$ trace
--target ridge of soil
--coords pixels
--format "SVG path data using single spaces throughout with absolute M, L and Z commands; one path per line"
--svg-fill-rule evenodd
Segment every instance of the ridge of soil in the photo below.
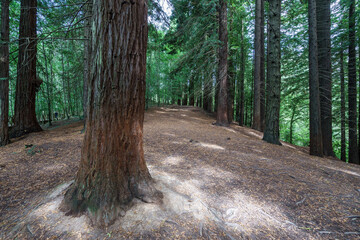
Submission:
M 272 145 L 260 140 L 263 136 L 260 132 L 233 124 L 228 128 L 211 125 L 215 119 L 198 108 L 171 106 L 151 109 L 145 113 L 144 134 L 144 148 L 146 161 L 159 190 L 164 193 L 164 201 L 163 205 L 147 204 L 135 200 L 131 209 L 109 229 L 94 229 L 84 216 L 77 218 L 66 216 L 56 208 L 61 201 L 64 190 L 75 176 L 80 158 L 83 122 L 72 122 L 18 139 L 9 145 L 0 149 L 0 238 L 37 239 L 212 239 L 360 239 L 360 166 L 345 163 L 329 158 L 320 158 L 308 155 L 308 149 L 282 142 L 283 146 Z

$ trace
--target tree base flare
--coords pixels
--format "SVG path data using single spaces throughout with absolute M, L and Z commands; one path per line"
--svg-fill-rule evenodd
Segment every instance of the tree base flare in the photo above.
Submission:
M 121 188 L 101 188 L 93 186 L 93 187 L 88 186 L 86 187 L 81 183 L 74 183 L 70 185 L 60 206 L 60 210 L 64 212 L 68 215 L 79 216 L 83 214 L 87 215 L 94 226 L 101 228 L 105 228 L 110 226 L 119 218 L 125 216 L 126 211 L 132 207 L 132 201 L 135 197 L 146 203 L 162 203 L 163 194 L 154 187 L 154 182 L 151 178 L 149 181 L 140 180 L 137 184 L 133 181 L 129 181 L 128 187 L 127 189 Z

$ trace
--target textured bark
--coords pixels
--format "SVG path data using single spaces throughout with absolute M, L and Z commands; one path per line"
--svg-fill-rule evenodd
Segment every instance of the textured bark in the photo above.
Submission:
M 261 28 L 260 43 L 260 131 L 264 131 L 265 127 L 265 118 L 266 102 L 265 97 L 266 99 L 265 84 L 265 44 L 264 29 L 265 23 L 264 4 L 264 0 L 262 0 L 261 3 L 261 13 L 260 30 Z
M 356 54 L 355 45 L 356 47 L 355 38 L 355 0 L 350 0 L 349 17 L 349 48 L 348 52 L 349 56 L 348 65 L 348 104 L 349 104 L 348 108 L 349 114 L 349 154 L 348 152 L 349 162 L 352 163 L 359 164 L 358 148 L 357 139 L 357 93 L 356 70 Z
M 273 144 L 281 145 L 279 140 L 280 134 L 279 130 L 280 100 L 281 85 L 280 64 L 281 53 L 280 42 L 280 33 L 281 11 L 281 0 L 270 0 L 269 3 L 269 44 L 268 48 L 269 54 L 268 58 L 269 58 L 267 69 L 268 72 L 266 100 L 266 117 L 264 135 L 263 140 Z
M 147 34 L 147 2 L 143 0 L 134 1 L 124 0 L 95 0 L 93 7 L 93 31 L 91 76 L 89 84 L 90 101 L 84 142 L 82 148 L 82 153 L 80 167 L 75 180 L 66 193 L 61 209 L 72 214 L 80 214 L 86 211 L 94 224 L 98 226 L 107 226 L 113 223 L 117 217 L 123 216 L 133 198 L 138 198 L 146 202 L 160 201 L 162 194 L 155 189 L 144 159 L 143 142 L 143 125 L 144 119 Z
M 41 80 L 37 79 L 36 74 L 37 41 L 36 24 L 37 0 L 22 0 L 21 3 L 20 24 L 19 33 L 19 44 L 18 65 L 17 70 L 16 93 L 15 102 L 14 127 L 11 134 L 13 137 L 20 136 L 27 133 L 34 132 L 42 130 L 36 119 L 35 105 L 36 94 L 42 82 Z
M 88 90 L 90 76 L 91 62 L 91 47 L 92 41 L 91 27 L 92 5 L 92 1 L 90 1 L 86 4 L 85 9 L 85 15 L 84 38 L 86 39 L 84 42 L 84 69 L 83 90 L 83 104 L 84 126 L 85 127 L 86 122 L 89 97 Z
M 321 121 L 323 144 L 323 150 L 325 156 L 335 156 L 333 149 L 332 142 L 332 77 L 331 54 L 331 31 L 330 6 L 331 0 L 317 0 L 316 3 L 317 32 L 318 54 L 319 83 L 320 97 Z
M 221 43 L 219 51 L 219 68 L 218 72 L 219 86 L 218 100 L 217 107 L 217 112 L 216 116 L 217 116 L 216 124 L 223 126 L 229 126 L 228 117 L 228 76 L 227 78 L 228 70 L 228 65 L 227 61 L 228 53 L 228 42 L 227 19 L 227 0 L 219 0 L 219 39 Z
M 322 157 L 323 155 L 322 132 L 321 123 L 320 100 L 318 68 L 318 55 L 317 38 L 316 15 L 316 9 L 315 0 L 309 0 L 308 9 L 309 35 L 309 78 L 310 100 L 310 154 Z
M 256 0 L 255 11 L 255 44 L 254 42 L 255 47 L 254 76 L 254 96 L 253 119 L 253 123 L 252 128 L 257 130 L 262 131 L 264 126 L 262 117 L 264 116 L 264 100 L 264 74 L 265 76 L 264 69 L 264 9 L 264 0 Z
M 346 123 L 346 117 L 345 113 L 346 111 L 345 88 L 345 83 L 344 64 L 343 59 L 344 57 L 343 50 L 341 47 L 340 54 L 340 71 L 341 91 L 341 160 L 345 162 L 346 162 L 346 135 L 345 131 Z
M 1 25 L 0 48 L 0 146 L 3 146 L 9 143 L 8 121 L 9 107 L 9 0 L 1 0 Z

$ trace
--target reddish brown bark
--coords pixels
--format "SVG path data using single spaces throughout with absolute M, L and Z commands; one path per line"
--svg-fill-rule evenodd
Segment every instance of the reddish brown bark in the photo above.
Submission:
M 227 4 L 226 0 L 219 0 L 219 38 L 221 45 L 219 51 L 219 68 L 218 72 L 219 86 L 218 98 L 217 109 L 217 118 L 216 125 L 227 126 L 229 125 L 228 118 L 228 80 L 227 76 L 228 72 L 228 65 L 227 61 L 228 53 L 228 43 L 227 20 Z
M 93 23 L 92 66 L 89 84 L 90 103 L 80 165 L 75 181 L 66 193 L 62 206 L 62 210 L 75 214 L 79 214 L 86 211 L 94 224 L 100 226 L 107 226 L 113 223 L 117 217 L 123 215 L 133 198 L 138 198 L 146 202 L 155 202 L 161 198 L 161 194 L 155 188 L 144 159 L 143 144 L 143 129 L 145 102 L 146 51 L 147 45 L 147 2 L 143 0 L 136 1 L 122 0 L 96 0 L 93 6 Z
M 9 143 L 8 121 L 9 103 L 9 43 L 9 0 L 1 0 L 1 20 L 0 57 L 0 146 L 3 146 Z
M 31 132 L 41 131 L 42 130 L 37 121 L 35 109 L 35 102 L 36 94 L 42 82 L 41 80 L 37 79 L 36 73 L 37 43 L 36 24 L 37 0 L 22 0 L 21 3 L 20 26 L 19 31 L 19 49 L 17 73 L 15 106 L 14 122 L 14 126 L 11 133 L 12 136 L 19 136 Z

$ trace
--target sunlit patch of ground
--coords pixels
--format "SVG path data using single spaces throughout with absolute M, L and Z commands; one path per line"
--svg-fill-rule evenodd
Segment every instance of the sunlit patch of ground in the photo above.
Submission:
M 307 148 L 302 148 L 286 143 L 282 146 L 272 145 L 261 141 L 262 134 L 254 130 L 233 125 L 228 128 L 213 126 L 214 119 L 206 115 L 201 109 L 188 107 L 152 108 L 146 113 L 144 131 L 144 150 L 149 169 L 156 182 L 156 187 L 164 193 L 163 204 L 147 204 L 135 200 L 131 209 L 111 227 L 101 230 L 92 227 L 86 216 L 75 218 L 58 211 L 58 206 L 62 199 L 64 189 L 75 174 L 80 155 L 80 148 L 83 135 L 79 133 L 82 127 L 81 123 L 59 128 L 30 136 L 6 147 L 0 158 L 0 165 L 5 165 L 5 169 L 0 169 L 1 194 L 4 201 L 0 207 L 6 211 L 1 215 L 0 238 L 17 235 L 19 239 L 44 239 L 53 237 L 63 239 L 276 239 L 360 239 L 360 182 L 360 166 L 345 164 L 339 161 L 308 156 Z M 28 154 L 24 144 L 35 143 L 40 151 L 32 155 Z M 28 176 L 24 182 L 22 176 Z

